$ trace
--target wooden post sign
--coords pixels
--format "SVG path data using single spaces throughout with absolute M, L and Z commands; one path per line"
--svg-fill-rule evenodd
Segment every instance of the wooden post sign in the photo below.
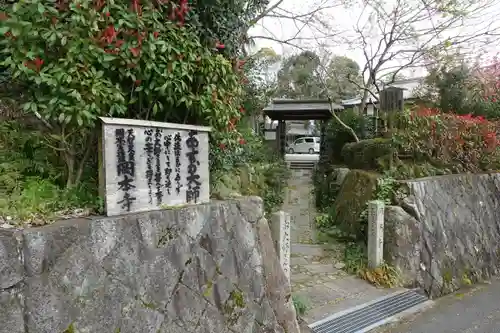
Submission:
M 102 124 L 99 157 L 100 161 L 99 176 L 100 194 L 105 203 L 105 211 L 107 216 L 114 216 L 122 214 L 154 210 L 177 205 L 205 203 L 209 201 L 209 140 L 208 135 L 210 128 L 206 127 L 126 119 L 100 117 Z

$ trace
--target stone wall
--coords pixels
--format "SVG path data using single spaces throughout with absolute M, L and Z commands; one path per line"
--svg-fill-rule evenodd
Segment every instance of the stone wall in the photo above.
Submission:
M 386 259 L 400 268 L 409 282 L 422 286 L 432 296 L 439 296 L 456 290 L 462 286 L 491 277 L 499 272 L 500 264 L 500 174 L 477 174 L 475 175 L 455 175 L 432 177 L 409 181 L 403 184 L 407 194 L 399 201 L 400 206 L 388 206 L 385 213 L 386 227 L 386 243 L 385 250 Z
M 55 333 L 72 332 L 101 333 L 245 333 L 263 333 L 267 332 L 298 333 L 298 327 L 290 295 L 290 287 L 276 256 L 267 221 L 263 217 L 261 199 L 252 197 L 231 201 L 115 217 L 69 220 L 42 227 L 22 230 L 0 229 L 0 332 L 21 333 Z

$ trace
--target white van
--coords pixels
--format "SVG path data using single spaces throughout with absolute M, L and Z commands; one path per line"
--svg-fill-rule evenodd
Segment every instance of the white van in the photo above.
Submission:
M 300 153 L 309 154 L 316 154 L 320 152 L 320 137 L 304 137 L 295 140 L 288 148 L 287 151 L 290 154 L 302 154 Z

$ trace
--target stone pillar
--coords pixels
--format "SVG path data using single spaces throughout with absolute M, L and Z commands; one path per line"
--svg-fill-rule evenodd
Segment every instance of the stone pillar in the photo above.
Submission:
M 368 202 L 368 262 L 369 268 L 375 268 L 379 266 L 383 263 L 383 259 L 384 215 L 384 210 L 385 206 L 384 202 L 377 200 Z
M 284 212 L 284 211 L 280 211 L 272 214 L 271 225 L 271 229 L 272 237 L 276 252 L 278 256 L 280 263 L 287 278 L 289 282 L 291 273 L 290 266 L 290 256 L 291 248 L 290 235 L 291 231 L 290 214 Z
M 326 133 L 329 120 L 321 120 L 320 127 L 320 151 L 318 165 L 318 169 L 322 170 L 325 172 L 329 163 L 328 160 L 328 149 L 326 137 Z
M 276 137 L 278 144 L 278 150 L 283 158 L 286 152 L 286 124 L 284 120 L 279 120 L 276 133 Z

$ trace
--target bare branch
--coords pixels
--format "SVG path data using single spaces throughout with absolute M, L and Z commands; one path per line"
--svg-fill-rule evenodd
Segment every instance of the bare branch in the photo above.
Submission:
M 257 26 L 264 30 L 264 34 L 253 35 L 249 38 L 253 40 L 257 40 L 261 39 L 270 40 L 295 47 L 299 44 L 309 41 L 315 41 L 319 39 L 323 41 L 330 41 L 334 38 L 339 36 L 340 32 L 331 32 L 338 30 L 332 28 L 331 23 L 335 21 L 327 14 L 333 9 L 341 6 L 341 0 L 321 0 L 313 4 L 311 8 L 305 10 L 301 9 L 293 10 L 285 7 L 285 2 L 280 0 L 255 17 L 251 22 L 250 26 Z M 277 24 L 282 25 L 282 31 L 288 36 L 279 38 L 275 33 L 271 33 L 266 26 L 270 19 Z M 289 29 L 292 25 L 296 29 Z
M 364 80 L 363 85 L 359 87 L 362 92 L 362 99 L 361 110 L 366 104 L 366 100 L 369 95 L 375 97 L 372 89 L 379 90 L 378 86 L 382 78 L 389 78 L 388 83 L 393 82 L 398 74 L 410 68 L 422 68 L 428 59 L 427 54 L 437 54 L 447 48 L 457 48 L 467 46 L 472 42 L 478 42 L 481 38 L 489 37 L 488 43 L 493 45 L 492 39 L 500 35 L 500 28 L 494 24 L 496 20 L 491 20 L 490 24 L 484 24 L 466 33 L 460 30 L 464 25 L 472 19 L 478 19 L 492 8 L 495 0 L 485 0 L 455 3 L 446 5 L 440 0 L 397 0 L 387 3 L 376 0 L 365 0 L 363 9 L 356 23 L 353 28 L 357 38 L 351 41 L 351 45 L 362 49 L 365 62 L 362 73 Z

